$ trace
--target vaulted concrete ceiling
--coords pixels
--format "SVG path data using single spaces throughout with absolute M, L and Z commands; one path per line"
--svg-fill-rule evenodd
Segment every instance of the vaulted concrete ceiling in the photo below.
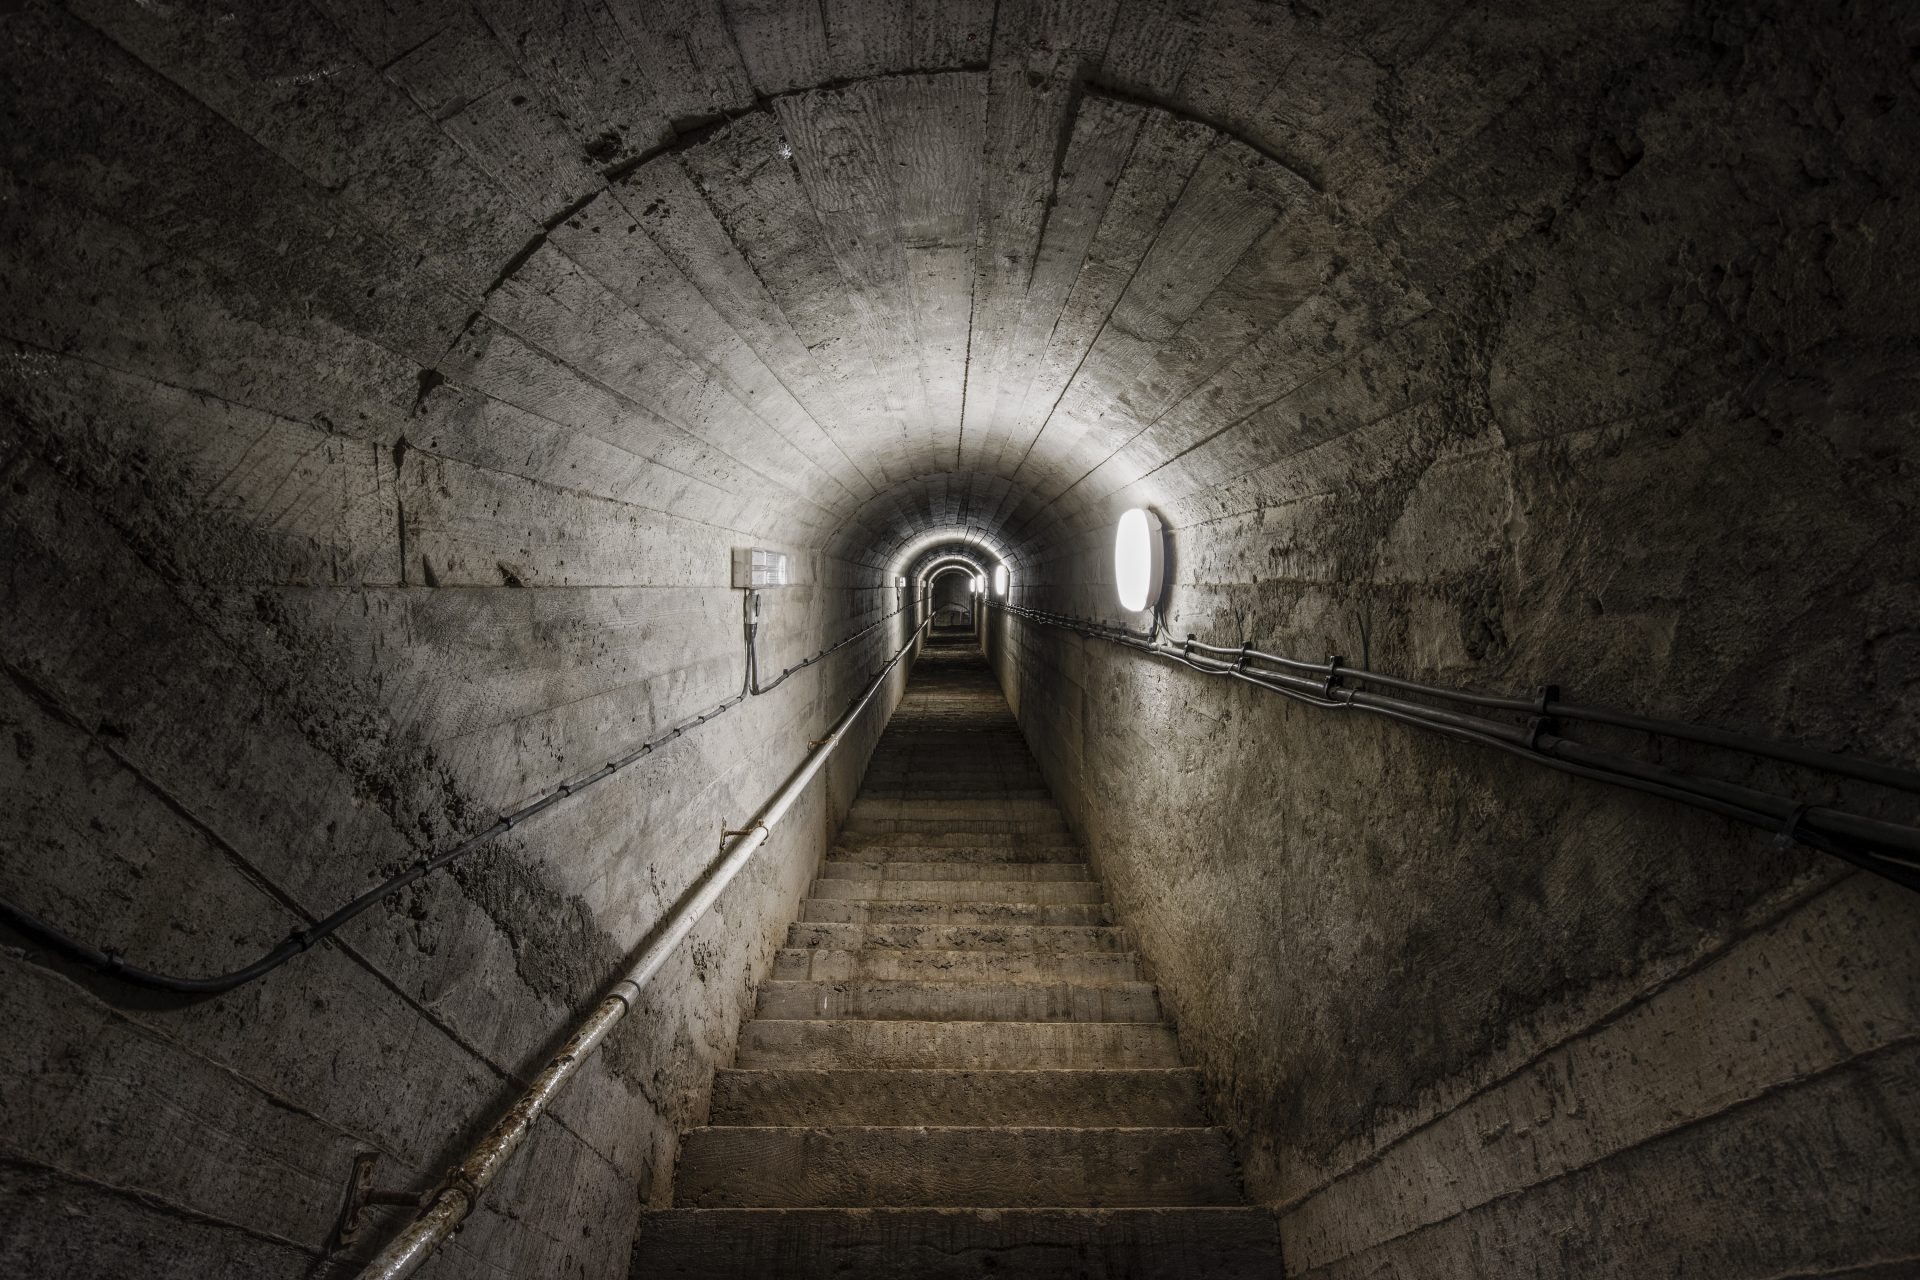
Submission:
M 1386 154 L 1363 125 L 1396 50 L 1420 49 L 1434 78 L 1476 57 L 1476 27 L 1391 6 L 1337 17 L 1256 4 L 779 4 L 757 0 L 563 6 L 508 0 L 389 7 L 372 0 L 317 0 L 315 6 L 72 6 L 109 46 L 54 30 L 39 58 L 147 63 L 123 76 L 123 103 L 41 82 L 14 106 L 77 139 L 70 165 L 50 167 L 46 150 L 14 148 L 15 178 L 102 205 L 101 173 L 116 173 L 108 212 L 182 242 L 264 298 L 347 330 L 372 383 L 399 357 L 419 367 L 413 444 L 681 516 L 772 533 L 877 562 L 918 532 L 971 529 L 1017 548 L 1121 495 L 1174 508 L 1255 467 L 1235 439 L 1349 333 L 1423 306 L 1418 289 L 1387 269 L 1370 223 L 1445 140 L 1435 135 L 1426 155 Z M 1480 75 L 1443 123 L 1458 137 L 1478 129 L 1520 81 Z M 282 170 L 231 138 L 234 127 L 277 155 Z M 1550 44 L 1576 39 L 1578 24 L 1561 18 Z
M 1248 511 L 1297 481 L 1290 459 L 1353 425 L 1324 405 L 1360 396 L 1374 415 L 1394 408 L 1389 388 L 1298 393 L 1337 361 L 1428 310 L 1430 289 L 1528 225 L 1535 186 L 1592 180 L 1548 165 L 1464 226 L 1462 200 L 1502 183 L 1504 109 L 1591 77 L 1580 52 L 1602 32 L 1613 64 L 1669 39 L 1676 15 L 1654 6 L 1535 13 L 1536 6 L 1183 4 L 1172 0 L 830 2 L 477 0 L 388 7 L 379 0 L 282 0 L 236 8 L 79 2 L 79 23 L 31 29 L 42 65 L 99 65 L 125 92 L 114 104 L 52 76 L 18 88 L 10 114 L 63 130 L 63 155 L 16 141 L 5 159 L 14 181 L 95 207 L 196 257 L 271 308 L 300 310 L 343 383 L 329 413 L 360 401 L 412 399 L 408 441 L 433 452 L 702 522 L 757 531 L 880 565 L 907 541 L 934 531 L 972 531 L 1020 554 L 1131 502 L 1153 502 L 1176 524 Z M 1605 138 L 1585 101 L 1567 127 Z M 1446 156 L 1447 182 L 1424 180 Z
M 884 76 L 783 95 L 651 156 L 581 202 L 495 293 L 553 295 L 574 287 L 579 269 L 616 280 L 634 257 L 662 251 L 699 294 L 653 322 L 683 352 L 693 344 L 672 334 L 730 333 L 775 383 L 765 391 L 740 379 L 713 414 L 742 464 L 758 462 L 794 519 L 830 518 L 842 554 L 883 553 L 930 529 L 975 529 L 1014 548 L 1039 523 L 1143 481 L 1219 429 L 1218 415 L 1177 413 L 1254 337 L 1269 332 L 1310 295 L 1335 248 L 1331 208 L 1288 166 L 1218 129 L 1073 78 L 961 70 Z M 542 346 L 591 362 L 572 334 L 544 331 Z M 538 322 L 490 299 L 488 315 L 519 331 Z M 488 355 L 481 338 L 462 377 Z M 693 350 L 717 367 L 725 353 Z

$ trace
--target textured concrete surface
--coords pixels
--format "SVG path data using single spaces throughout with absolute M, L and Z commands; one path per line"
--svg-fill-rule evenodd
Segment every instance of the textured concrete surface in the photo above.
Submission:
M 687 0 L 683 3 L 25 0 L 0 15 L 0 721 L 0 892 L 140 962 L 202 972 L 243 960 L 412 859 L 734 691 L 743 675 L 733 547 L 788 551 L 800 584 L 771 597 L 760 646 L 773 672 L 893 608 L 895 576 L 943 546 L 1006 556 L 1023 603 L 1111 617 L 1109 537 L 1125 506 L 1152 504 L 1175 532 L 1173 628 L 1504 688 L 1558 678 L 1581 695 L 1909 762 L 1919 753 L 1916 514 L 1918 35 L 1902 5 L 1190 0 Z M 1021 627 L 989 638 L 1029 742 L 1113 898 L 1115 924 L 1028 924 L 944 904 L 838 923 L 833 890 L 791 925 L 868 754 L 859 741 L 694 938 L 436 1268 L 444 1275 L 620 1275 L 641 1205 L 666 1203 L 678 1132 L 698 1122 L 762 980 L 930 982 L 928 953 L 961 951 L 981 981 L 1017 982 L 1029 953 L 1084 985 L 1144 957 L 1263 1196 L 1286 1209 L 1290 1266 L 1387 1274 L 1832 1274 L 1920 1257 L 1877 1197 L 1919 1191 L 1896 1065 L 1916 1030 L 1912 902 L 1760 837 L 1371 726 L 1330 722 Z M 900 637 L 903 618 L 366 918 L 265 985 L 187 1007 L 128 996 L 1 937 L 6 1016 L 0 1264 L 19 1273 L 276 1274 L 339 1267 L 328 1224 L 353 1151 L 382 1152 L 384 1182 L 420 1187 L 503 1100 Z M 1009 809 L 967 831 L 864 814 L 843 845 L 866 867 L 992 863 L 995 879 L 1080 856 Z M 869 1033 L 876 1069 L 926 1066 L 897 1018 Z M 1040 1262 L 970 1218 L 954 1255 Z M 1099 1024 L 1055 1023 L 1059 1061 L 1079 1062 Z M 1637 1204 L 1680 1205 L 1661 1232 L 1640 1231 Z
M 1177 1042 L 1132 955 L 1126 971 L 1095 981 L 1068 977 L 1077 925 L 1027 927 L 1060 938 L 1044 950 L 1021 948 L 988 931 L 917 948 L 924 958 L 994 957 L 1018 967 L 1011 978 L 959 966 L 910 978 L 826 982 L 777 977 L 764 984 L 734 1067 L 718 1073 L 709 1123 L 686 1134 L 674 1178 L 675 1209 L 643 1218 L 631 1274 L 711 1274 L 723 1257 L 741 1272 L 776 1277 L 895 1275 L 929 1253 L 979 1273 L 1052 1274 L 1069 1263 L 1113 1275 L 1162 1274 L 1180 1240 L 1192 1241 L 1191 1275 L 1273 1274 L 1280 1263 L 1270 1218 L 1263 1242 L 1244 1216 L 1218 1214 L 1245 1203 L 1232 1138 L 1204 1116 L 1197 1074 L 1181 1068 Z M 875 749 L 878 762 L 848 814 L 849 831 L 863 812 L 886 810 L 957 832 L 1013 808 L 1032 814 L 1053 809 L 982 654 L 970 643 L 931 641 L 920 657 L 896 715 Z M 1104 895 L 1096 880 L 1050 875 L 998 880 L 999 863 L 939 858 L 941 846 L 923 843 L 916 865 L 943 869 L 924 881 L 877 876 L 861 851 L 837 847 L 815 883 L 878 895 L 894 887 L 951 900 L 960 888 L 1018 903 L 1067 890 L 1094 901 Z M 900 943 L 880 925 L 815 940 L 813 951 L 895 951 Z M 955 1210 L 1036 1210 L 1003 1222 Z M 749 1219 L 709 1219 L 710 1210 L 762 1211 Z M 885 1209 L 928 1209 L 923 1215 L 874 1217 Z M 1113 1209 L 1150 1210 L 1159 1217 L 1112 1217 Z M 824 1210 L 842 1214 L 768 1214 L 768 1210 Z M 1200 1209 L 1195 1218 L 1164 1217 L 1177 1209 Z M 1052 830 L 1018 839 L 1058 839 Z
M 924 1276 L 942 1280 L 972 1280 L 983 1275 L 1008 1275 L 1040 1280 L 1079 1280 L 1092 1275 L 1118 1280 L 1229 1280 L 1273 1274 L 1273 1231 L 1270 1215 L 1259 1209 L 1214 1207 L 1169 1209 L 873 1209 L 846 1211 L 811 1209 L 725 1209 L 653 1211 L 643 1215 L 645 1234 L 657 1247 L 646 1275 L 723 1278 L 760 1275 Z
M 1509 99 L 1413 186 L 1375 189 L 1384 259 L 1352 258 L 1200 393 L 1185 396 L 1077 489 L 1087 503 L 1155 505 L 1174 530 L 1171 632 L 1498 689 L 1559 681 L 1574 695 L 1911 762 L 1920 743 L 1916 610 L 1914 405 L 1904 376 L 1917 327 L 1885 236 L 1909 245 L 1914 113 L 1913 82 L 1873 47 L 1900 29 L 1889 11 L 1635 10 L 1613 16 L 1670 35 L 1627 68 L 1623 28 L 1556 58 L 1469 78 Z M 1024 728 L 1243 1146 L 1252 1185 L 1279 1207 L 1291 1275 L 1827 1275 L 1920 1269 L 1920 1232 L 1888 1199 L 1920 1193 L 1908 1092 L 1893 1064 L 1920 1031 L 1920 975 L 1909 946 L 1920 912 L 1911 896 L 1748 830 L 1505 763 L 1392 727 L 1340 720 L 1019 623 L 996 623 L 989 639 Z M 1028 562 L 1016 596 L 1026 604 L 1116 620 L 1107 522 Z M 1519 30 L 1488 14 L 1448 21 L 1417 64 L 1470 37 L 1501 49 Z M 1911 820 L 1912 804 L 1860 794 L 1859 803 Z M 1802 785 L 1789 771 L 1756 769 L 1768 784 Z

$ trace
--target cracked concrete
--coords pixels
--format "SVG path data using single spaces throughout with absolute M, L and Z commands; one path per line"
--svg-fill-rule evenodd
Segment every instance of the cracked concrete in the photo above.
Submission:
M 1 893 L 145 964 L 203 972 L 242 962 L 403 865 L 737 691 L 744 674 L 733 548 L 786 551 L 799 584 L 769 596 L 760 652 L 774 671 L 893 609 L 896 577 L 929 548 L 967 543 L 1006 556 L 1020 603 L 1112 619 L 1110 530 L 1126 506 L 1152 505 L 1174 531 L 1172 628 L 1496 688 L 1560 681 L 1584 697 L 1910 762 L 1920 750 L 1915 544 L 1917 31 L 1898 5 L 1260 3 L 1256 0 L 568 3 L 150 5 L 32 0 L 7 11 L 0 166 Z M 1915 1006 L 1911 902 L 1748 832 L 1373 727 L 1336 724 L 1033 628 L 996 622 L 987 639 L 1025 735 L 1141 948 L 1299 1275 L 1897 1273 L 1920 1253 L 1896 1206 L 1920 1185 L 1904 1135 Z M 18 1274 L 301 1275 L 349 1269 L 328 1236 L 353 1149 L 384 1152 L 383 1181 L 423 1187 L 525 1075 L 903 636 L 898 619 L 444 875 L 412 887 L 261 985 L 184 1007 L 136 996 L 4 937 L 9 1045 L 0 1259 Z M 642 1206 L 669 1202 L 673 1164 L 865 772 L 864 734 L 677 956 L 442 1260 L 438 1274 L 620 1276 Z M 1083 925 L 840 921 L 843 903 L 796 927 L 820 941 L 863 927 L 903 942 Z M 955 1256 L 1020 1255 L 1019 1231 L 953 1229 Z M 166 1097 L 144 1113 L 113 1079 Z

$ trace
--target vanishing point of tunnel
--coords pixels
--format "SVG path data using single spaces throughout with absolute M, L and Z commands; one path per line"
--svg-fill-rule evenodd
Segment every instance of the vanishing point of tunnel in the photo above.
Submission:
M 7 0 L 0 25 L 0 1277 L 23 1280 L 881 1280 L 1915 1280 L 1920 1277 L 1920 7 L 1876 0 Z

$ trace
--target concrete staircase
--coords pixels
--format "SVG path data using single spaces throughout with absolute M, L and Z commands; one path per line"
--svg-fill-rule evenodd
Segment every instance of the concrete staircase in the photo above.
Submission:
M 924 651 L 838 841 L 777 958 L 731 1069 L 717 1072 L 709 1126 L 687 1134 L 674 1186 L 676 1208 L 647 1213 L 634 1252 L 634 1277 L 905 1277 L 1278 1277 L 1279 1257 L 1272 1215 L 1245 1205 L 1229 1136 L 1207 1123 L 1197 1072 L 1183 1066 L 1176 1037 L 1051 797 L 977 648 Z

